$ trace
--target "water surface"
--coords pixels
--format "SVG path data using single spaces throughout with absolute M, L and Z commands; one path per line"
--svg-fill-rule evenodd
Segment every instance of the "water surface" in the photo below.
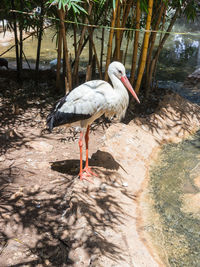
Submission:
M 150 173 L 150 180 L 148 198 L 148 203 L 151 203 L 149 209 L 150 222 L 146 230 L 151 235 L 154 245 L 156 245 L 163 261 L 169 266 L 182 266 L 195 267 L 200 266 L 200 131 L 196 135 L 185 141 L 179 144 L 175 144 L 165 145 L 160 153 L 159 158 L 152 166 Z

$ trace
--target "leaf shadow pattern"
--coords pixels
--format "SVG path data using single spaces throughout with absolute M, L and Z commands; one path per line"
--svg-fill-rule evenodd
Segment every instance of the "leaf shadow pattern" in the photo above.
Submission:
M 160 103 L 155 114 L 141 118 L 137 120 L 137 124 L 142 127 L 145 131 L 149 132 L 156 137 L 158 143 L 162 145 L 163 143 L 171 141 L 172 142 L 176 142 L 176 138 L 180 140 L 189 135 L 193 133 L 195 129 L 195 123 L 198 127 L 200 119 L 200 106 L 192 103 L 186 100 L 177 94 L 171 92 L 166 95 Z M 191 120 L 193 123 L 192 125 Z
M 2 265 L 9 258 L 14 260 L 9 262 L 9 266 L 44 266 L 48 265 L 53 266 L 73 266 L 77 262 L 86 266 L 95 266 L 96 262 L 101 254 L 115 262 L 125 260 L 126 254 L 120 246 L 109 237 L 111 236 L 118 235 L 117 228 L 120 224 L 123 224 L 126 217 L 129 216 L 123 209 L 122 204 L 113 193 L 116 190 L 130 198 L 135 198 L 118 185 L 118 187 L 114 184 L 119 166 L 110 155 L 106 155 L 116 164 L 104 167 L 102 162 L 100 163 L 101 167 L 95 167 L 100 177 L 97 185 L 90 184 L 81 182 L 77 177 L 77 173 L 69 170 L 79 161 L 73 160 L 70 162 L 60 162 L 53 171 L 60 174 L 60 178 L 42 187 L 26 187 L 22 188 L 14 186 L 14 181 L 19 179 L 19 175 L 29 176 L 28 171 L 15 166 L 14 164 L 1 171 L 0 178 L 0 238 L 1 242 L 0 249 L 2 260 Z M 64 167 L 69 164 L 69 169 L 64 172 Z M 108 173 L 110 176 L 107 180 Z M 104 187 L 100 186 L 104 183 Z M 21 252 L 18 253 L 19 248 Z

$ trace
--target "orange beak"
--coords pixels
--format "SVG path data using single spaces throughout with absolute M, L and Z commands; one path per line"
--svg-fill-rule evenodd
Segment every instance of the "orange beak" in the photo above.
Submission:
M 131 93 L 138 103 L 140 103 L 140 102 L 134 90 L 127 77 L 126 76 L 122 76 L 121 79 L 122 82 L 129 91 Z

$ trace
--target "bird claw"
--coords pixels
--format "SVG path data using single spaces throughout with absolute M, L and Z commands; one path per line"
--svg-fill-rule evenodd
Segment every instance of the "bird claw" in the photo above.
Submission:
M 92 183 L 94 182 L 87 177 L 89 176 L 96 176 L 98 175 L 91 171 L 91 168 L 88 167 L 85 167 L 81 173 L 79 173 L 80 180 L 85 180 Z
M 98 177 L 98 175 L 96 173 L 92 172 L 90 167 L 86 167 L 82 170 L 87 173 L 88 176 L 94 176 Z
M 87 177 L 88 176 L 87 173 L 83 172 L 85 173 L 80 173 L 79 176 L 81 181 L 85 180 L 91 183 L 92 183 L 94 182 Z

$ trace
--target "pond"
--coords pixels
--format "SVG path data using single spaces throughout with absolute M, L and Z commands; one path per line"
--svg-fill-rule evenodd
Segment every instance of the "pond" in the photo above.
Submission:
M 155 161 L 150 172 L 150 180 L 146 202 L 148 205 L 148 223 L 146 222 L 145 231 L 151 235 L 152 243 L 156 246 L 162 260 L 165 262 L 166 266 L 183 266 L 194 267 L 200 266 L 200 179 L 200 131 L 196 135 L 185 141 L 179 144 L 175 144 L 165 145 L 159 155 L 159 160 Z
M 152 245 L 158 253 L 165 266 L 179 266 L 196 267 L 200 266 L 200 167 L 200 132 L 179 144 L 170 144 L 163 146 L 158 158 L 151 166 L 149 186 L 144 194 L 145 196 L 144 207 L 146 207 L 144 216 L 145 220 L 145 231 L 148 235 Z M 160 79 L 159 86 L 164 88 L 168 87 L 194 103 L 200 104 L 200 88 L 198 83 L 191 84 L 183 83 L 188 75 L 200 67 L 200 36 L 194 36 L 176 35 L 170 37 L 161 55 L 161 59 L 158 69 L 158 76 Z M 200 33 L 198 25 L 194 23 L 193 25 L 186 24 L 179 19 L 179 23 L 174 27 L 174 31 L 184 32 L 189 31 Z
M 171 34 L 168 38 L 163 50 L 160 55 L 159 63 L 157 71 L 157 77 L 159 80 L 166 81 L 183 82 L 187 77 L 187 76 L 200 67 L 200 34 L 199 21 L 195 22 L 189 23 L 184 19 L 178 19 L 171 32 L 180 33 L 180 34 Z M 190 33 L 193 35 L 187 34 L 181 34 L 183 33 Z
M 200 35 L 193 35 L 171 34 L 168 39 L 161 53 L 157 70 L 157 79 L 167 87 L 169 81 L 175 83 L 184 81 L 187 76 L 200 66 Z M 50 67 L 49 62 L 57 57 L 56 42 L 55 30 L 50 28 L 44 32 L 41 50 L 41 69 L 45 69 Z M 37 43 L 37 39 L 34 37 L 30 37 L 24 43 L 24 52 L 31 65 L 31 68 L 34 68 L 36 55 Z M 178 32 L 182 33 L 185 32 L 200 33 L 198 22 L 194 23 L 189 23 L 183 19 L 178 19 L 172 30 L 174 32 Z M 101 30 L 96 30 L 94 33 L 94 37 L 97 53 L 100 53 L 101 47 Z M 2 57 L 6 57 L 10 62 L 10 68 L 16 68 L 15 59 L 15 51 L 12 49 Z M 2 37 L 0 44 L 0 54 L 7 50 L 11 46 L 14 44 L 14 40 L 6 41 L 5 42 Z M 69 32 L 67 36 L 69 52 L 72 58 L 74 58 L 73 37 L 72 33 Z M 131 68 L 133 42 L 130 42 L 127 56 L 126 65 L 127 70 Z M 80 63 L 82 68 L 84 67 L 88 57 L 88 45 L 83 50 Z M 125 51 L 126 45 L 126 41 L 124 38 L 122 45 L 122 50 Z M 108 39 L 108 31 L 105 31 L 105 40 Z M 105 41 L 104 51 L 107 51 L 107 42 Z M 144 34 L 140 34 L 141 41 Z M 26 62 L 24 62 L 24 67 L 27 68 Z

